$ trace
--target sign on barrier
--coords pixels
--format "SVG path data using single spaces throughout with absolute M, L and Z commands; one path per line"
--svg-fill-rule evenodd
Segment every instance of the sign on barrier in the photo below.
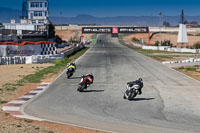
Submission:
M 89 33 L 94 34 L 94 33 L 96 34 L 100 33 L 101 34 L 107 33 L 111 34 L 126 33 L 147 33 L 149 32 L 149 28 L 147 27 L 83 27 L 82 29 L 82 33 L 89 34 Z
M 148 33 L 149 28 L 147 27 L 119 27 L 118 29 L 119 33 Z
M 87 33 L 85 34 L 90 33 L 112 33 L 112 28 L 110 27 L 83 27 L 82 29 L 82 33 Z
M 18 57 L 0 57 L 0 65 L 4 65 L 15 64 L 26 64 L 26 57 L 20 57 L 16 56 Z
M 55 44 L 39 44 L 37 45 L 25 45 L 21 46 L 15 45 L 0 45 L 0 56 L 23 56 L 40 55 L 51 55 L 49 54 L 53 55 L 57 54 L 56 51 L 56 49 Z

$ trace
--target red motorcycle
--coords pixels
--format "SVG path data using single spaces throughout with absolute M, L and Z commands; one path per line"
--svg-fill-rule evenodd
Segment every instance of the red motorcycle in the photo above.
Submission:
M 92 73 L 88 73 L 90 74 L 84 75 L 82 76 L 79 84 L 78 87 L 77 91 L 82 92 L 90 86 L 90 84 L 92 84 L 94 80 L 94 77 Z

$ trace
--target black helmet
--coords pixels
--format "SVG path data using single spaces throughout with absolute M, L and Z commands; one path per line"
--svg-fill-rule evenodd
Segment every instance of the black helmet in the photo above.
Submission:
M 141 78 L 137 79 L 141 82 L 143 82 L 143 79 Z
M 87 74 L 89 75 L 93 75 L 93 73 L 91 72 L 89 73 Z

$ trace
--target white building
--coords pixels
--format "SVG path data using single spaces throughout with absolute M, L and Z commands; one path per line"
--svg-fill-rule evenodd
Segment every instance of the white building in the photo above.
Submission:
M 48 32 L 48 27 L 49 23 L 48 16 L 49 16 L 48 5 L 49 5 L 48 0 L 23 0 L 22 13 L 21 20 L 20 18 L 20 23 L 16 23 L 15 20 L 11 20 L 11 22 L 9 23 L 5 23 L 3 24 L 5 29 L 16 30 L 17 30 L 18 35 L 21 34 L 22 34 L 22 30 L 39 31 L 44 31 Z
M 31 20 L 33 24 L 35 24 L 42 23 L 47 24 L 49 23 L 48 19 L 49 15 L 48 6 L 49 5 L 48 0 L 24 0 L 22 10 L 22 19 L 26 19 Z

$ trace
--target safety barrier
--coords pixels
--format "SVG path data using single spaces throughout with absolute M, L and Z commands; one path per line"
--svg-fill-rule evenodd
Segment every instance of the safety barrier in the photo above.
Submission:
M 60 54 L 54 55 L 33 55 L 32 58 L 32 63 L 48 63 L 52 62 L 57 59 L 62 60 L 64 60 L 64 53 Z
M 171 64 L 184 63 L 189 63 L 200 62 L 200 58 L 196 59 L 192 58 L 188 58 L 190 59 L 178 61 L 166 61 L 161 63 L 164 64 Z
M 70 49 L 63 54 L 68 57 L 75 53 L 76 52 L 84 48 L 85 46 L 86 45 L 79 44 L 78 43 L 75 47 Z
M 15 64 L 26 64 L 26 57 L 22 56 L 16 56 L 12 57 L 0 57 L 0 65 L 4 65 Z
M 79 44 L 78 44 L 76 45 L 72 48 L 67 51 L 66 51 L 63 53 L 58 54 L 44 55 L 40 55 L 24 56 L 8 56 L 0 57 L 0 65 L 19 64 L 24 64 L 41 63 L 48 63 L 53 61 L 57 59 L 63 60 L 64 58 L 64 56 L 70 56 L 76 52 L 84 48 L 86 46 Z
M 173 52 L 188 53 L 200 53 L 200 50 L 199 49 L 195 49 L 181 48 L 177 48 L 165 46 L 144 46 L 143 44 L 142 49 L 149 50 L 155 50 L 164 51 Z
M 52 42 L 46 41 L 42 41 L 40 42 L 23 42 L 19 44 L 14 42 L 0 42 L 0 56 L 24 56 L 41 55 L 53 55 L 57 54 L 56 51 L 56 47 L 54 43 Z

